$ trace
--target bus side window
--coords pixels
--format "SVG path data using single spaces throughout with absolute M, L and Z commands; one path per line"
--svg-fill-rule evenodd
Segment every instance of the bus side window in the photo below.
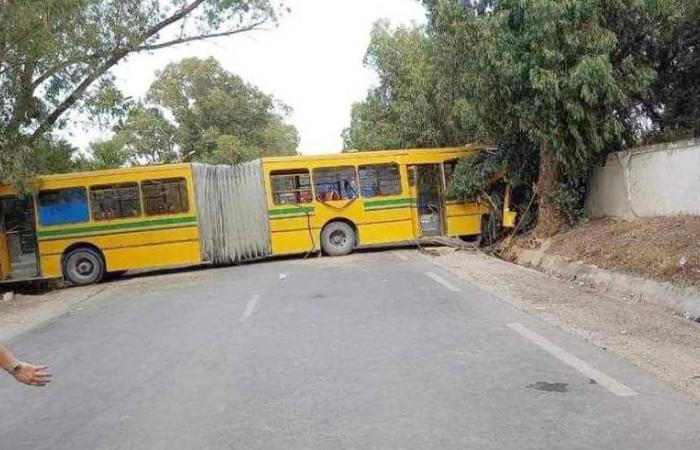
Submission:
M 321 168 L 313 170 L 314 186 L 317 199 L 321 201 L 343 200 L 354 199 L 358 197 L 357 182 L 357 175 L 354 167 L 336 167 L 332 168 Z
M 144 211 L 147 216 L 185 213 L 189 211 L 189 206 L 187 184 L 185 178 L 172 178 L 168 179 L 146 180 L 141 183 L 141 187 L 144 201 Z
M 368 198 L 382 196 L 401 195 L 401 180 L 399 168 L 396 164 L 379 164 L 375 165 L 359 166 L 360 189 L 363 197 Z
M 141 209 L 138 183 L 125 183 L 95 186 L 90 186 L 91 198 L 91 206 L 93 219 L 97 221 L 108 220 L 123 218 L 136 217 L 141 215 Z
M 273 203 L 279 205 L 310 203 L 313 199 L 309 171 L 305 169 L 290 170 L 272 171 L 270 175 Z
M 82 187 L 78 188 L 72 188 L 41 191 L 38 194 L 38 208 L 39 222 L 42 226 L 46 226 L 68 224 L 87 222 L 89 218 L 87 198 L 87 193 L 85 188 Z

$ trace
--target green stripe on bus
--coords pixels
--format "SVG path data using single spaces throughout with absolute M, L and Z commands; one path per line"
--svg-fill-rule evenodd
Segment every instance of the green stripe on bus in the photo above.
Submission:
M 314 215 L 315 211 L 314 207 L 300 207 L 289 208 L 285 208 L 269 209 L 269 215 L 270 219 L 281 218 L 295 217 L 306 216 L 307 214 Z
M 410 198 L 402 198 L 398 199 L 388 199 L 365 201 L 364 206 L 365 210 L 372 210 L 389 209 L 411 207 L 414 203 L 414 199 Z
M 126 223 L 110 224 L 54 230 L 41 231 L 37 233 L 38 239 L 44 239 L 62 237 L 68 237 L 99 233 L 112 232 L 118 232 L 130 230 L 137 231 L 147 229 L 170 228 L 174 226 L 185 225 L 197 225 L 197 218 L 194 216 L 187 217 L 147 220 L 136 222 Z

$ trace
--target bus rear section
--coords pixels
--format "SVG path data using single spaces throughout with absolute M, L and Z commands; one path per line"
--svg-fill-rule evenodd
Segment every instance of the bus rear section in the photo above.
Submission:
M 447 189 L 457 160 L 477 153 L 483 149 L 477 145 L 461 148 L 366 152 L 332 155 L 264 158 L 263 163 L 270 223 L 271 249 L 273 255 L 297 254 L 320 251 L 332 256 L 348 254 L 358 246 L 379 245 L 413 241 L 438 236 L 462 237 L 480 235 L 483 217 L 491 213 L 490 204 L 476 200 L 448 200 Z M 512 222 L 512 212 L 507 216 Z

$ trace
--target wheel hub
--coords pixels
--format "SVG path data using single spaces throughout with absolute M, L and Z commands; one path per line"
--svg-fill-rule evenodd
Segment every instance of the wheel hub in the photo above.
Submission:
M 86 259 L 81 259 L 78 263 L 76 268 L 78 273 L 83 276 L 89 275 L 93 270 L 94 266 L 91 261 L 90 261 Z
M 332 232 L 330 236 L 330 241 L 333 245 L 337 246 L 341 246 L 345 244 L 347 240 L 345 233 L 339 230 Z

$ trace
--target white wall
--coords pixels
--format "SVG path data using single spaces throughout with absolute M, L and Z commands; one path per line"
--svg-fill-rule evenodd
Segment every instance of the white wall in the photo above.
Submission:
M 700 140 L 690 140 L 638 148 L 609 155 L 605 166 L 596 170 L 591 180 L 586 206 L 586 210 L 591 217 L 615 216 L 630 219 L 642 217 L 682 215 L 700 215 Z

